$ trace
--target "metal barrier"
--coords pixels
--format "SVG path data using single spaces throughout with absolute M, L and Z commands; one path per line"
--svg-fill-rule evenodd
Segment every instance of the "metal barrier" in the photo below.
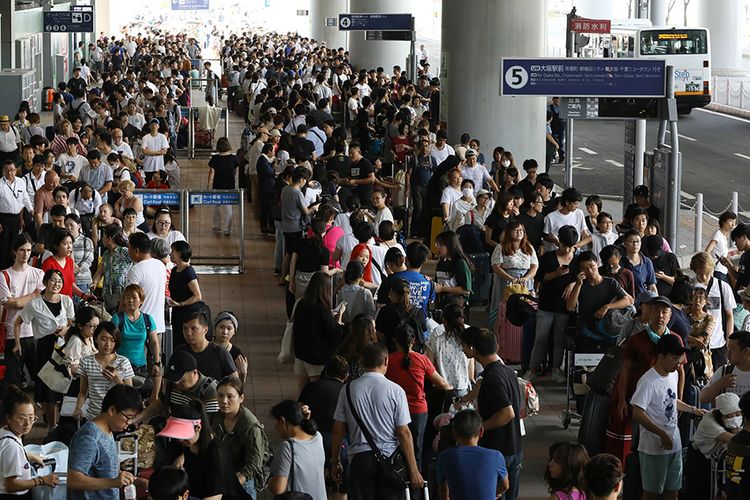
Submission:
M 211 153 L 216 152 L 213 148 L 196 148 L 195 141 L 195 130 L 196 120 L 199 119 L 199 108 L 193 107 L 188 108 L 188 159 L 195 159 L 195 153 L 197 149 L 203 152 Z M 221 120 L 223 120 L 223 129 L 224 135 L 221 137 L 229 137 L 229 118 L 230 114 L 228 108 L 224 107 L 221 110 Z
M 236 189 L 234 190 L 184 190 L 183 200 L 186 205 L 183 215 L 184 227 L 183 232 L 187 240 L 190 241 L 190 222 L 189 207 L 198 206 L 210 206 L 214 207 L 227 206 L 237 206 L 239 210 L 239 222 L 233 226 L 239 229 L 239 253 L 233 256 L 219 255 L 201 255 L 194 252 L 192 258 L 193 266 L 199 274 L 243 274 L 245 270 L 244 256 L 245 252 L 244 244 L 245 234 L 244 189 Z M 232 263 L 236 265 L 227 265 L 227 262 Z
M 719 216 L 726 211 L 731 211 L 738 215 L 738 222 L 748 222 L 741 219 L 748 216 L 748 212 L 743 211 L 738 201 L 738 192 L 731 192 L 731 202 L 723 209 L 713 212 L 705 206 L 703 193 L 696 193 L 694 206 L 687 206 L 684 202 L 682 208 L 694 213 L 693 246 L 693 252 L 701 252 L 706 247 L 703 243 L 703 226 L 704 218 L 708 217 L 713 222 L 715 221 L 718 227 Z
M 136 197 L 140 198 L 144 206 L 144 210 L 148 207 L 165 205 L 171 207 L 175 207 L 182 212 L 184 212 L 185 200 L 184 190 L 168 189 L 170 190 L 150 189 L 137 189 L 133 192 Z M 185 221 L 181 218 L 181 225 L 180 230 L 184 231 L 185 225 Z

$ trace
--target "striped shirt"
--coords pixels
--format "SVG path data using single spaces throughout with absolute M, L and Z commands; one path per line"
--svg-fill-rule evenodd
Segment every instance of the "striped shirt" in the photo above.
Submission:
M 73 241 L 73 260 L 79 269 L 75 277 L 75 281 L 77 285 L 90 285 L 92 282 L 91 268 L 94 258 L 94 247 L 92 241 L 81 232 L 78 237 Z
M 104 254 L 102 259 L 104 283 L 104 290 L 111 294 L 119 293 L 125 288 L 125 278 L 133 263 L 129 255 L 127 247 L 116 246 L 113 250 L 107 250 Z
M 173 384 L 169 383 L 166 391 L 166 395 L 162 395 L 162 401 L 166 400 L 171 412 L 175 406 L 186 405 L 196 399 L 202 402 L 207 413 L 217 413 L 219 410 L 217 396 L 217 385 L 215 380 L 201 374 L 197 383 L 192 389 L 185 391 L 178 388 Z
M 88 390 L 87 397 L 89 400 L 89 405 L 85 416 L 89 421 L 101 413 L 101 408 L 102 402 L 108 390 L 115 385 L 112 381 L 104 377 L 102 371 L 102 367 L 97 361 L 94 354 L 83 358 L 80 363 L 78 370 L 79 377 L 87 379 L 88 385 Z M 120 377 L 123 381 L 134 377 L 134 373 L 131 365 L 128 359 L 118 354 L 115 360 L 112 364 L 118 372 Z

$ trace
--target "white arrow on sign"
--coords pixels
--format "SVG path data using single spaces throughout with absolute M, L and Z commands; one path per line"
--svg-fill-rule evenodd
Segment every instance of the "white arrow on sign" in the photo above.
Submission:
M 349 17 L 342 17 L 340 21 L 340 27 L 343 28 L 349 28 L 351 25 L 351 18 Z

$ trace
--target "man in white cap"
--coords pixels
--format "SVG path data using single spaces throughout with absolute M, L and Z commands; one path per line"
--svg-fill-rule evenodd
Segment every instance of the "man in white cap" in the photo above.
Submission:
M 18 160 L 19 152 L 20 138 L 18 133 L 15 128 L 11 126 L 9 118 L 7 115 L 0 115 L 0 164 L 9 159 L 15 162 Z
M 477 152 L 473 149 L 470 148 L 466 150 L 465 155 L 466 162 L 462 167 L 462 174 L 464 179 L 469 179 L 473 181 L 475 187 L 481 188 L 485 182 L 490 186 L 493 191 L 498 192 L 499 188 L 486 169 L 483 165 L 477 163 Z

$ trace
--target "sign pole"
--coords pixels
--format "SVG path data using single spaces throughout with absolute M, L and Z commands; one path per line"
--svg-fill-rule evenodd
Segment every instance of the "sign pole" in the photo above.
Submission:
M 573 162 L 574 140 L 574 120 L 571 118 L 567 118 L 565 128 L 565 155 L 565 187 L 573 187 Z M 574 7 L 567 16 L 566 31 L 566 57 L 573 58 L 574 42 L 575 33 L 571 29 L 571 21 L 576 17 L 576 8 Z
M 415 18 L 412 15 L 411 20 L 411 30 L 410 53 L 410 71 L 412 80 L 416 85 L 417 81 L 417 66 L 416 43 Z
M 681 158 L 679 146 L 679 138 L 677 124 L 677 116 L 675 112 L 675 116 L 670 116 L 670 120 L 669 124 L 670 128 L 671 150 L 669 170 L 669 184 L 672 188 L 669 193 L 670 215 L 670 225 L 672 230 L 669 239 L 670 246 L 674 249 L 678 248 L 679 221 L 681 192 Z M 674 99 L 674 66 L 667 66 L 666 80 L 667 84 L 667 96 L 670 101 Z

